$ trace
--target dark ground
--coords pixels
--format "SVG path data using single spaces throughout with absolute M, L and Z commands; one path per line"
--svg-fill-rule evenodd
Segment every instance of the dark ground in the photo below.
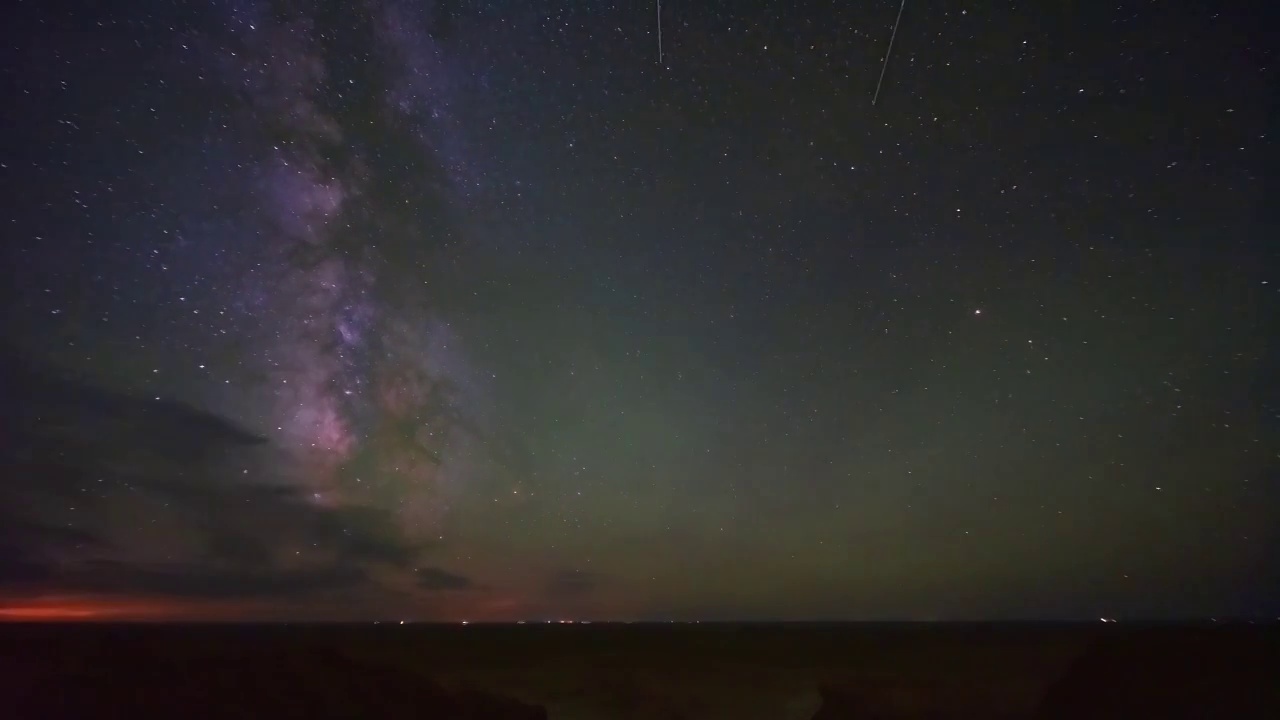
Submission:
M 1143 627 L 1099 623 L 1073 626 L 997 625 L 744 625 L 304 626 L 18 625 L 0 626 L 0 686 L 9 717 L 214 717 L 615 718 L 770 718 L 1223 718 L 1280 718 L 1280 629 L 1275 626 Z

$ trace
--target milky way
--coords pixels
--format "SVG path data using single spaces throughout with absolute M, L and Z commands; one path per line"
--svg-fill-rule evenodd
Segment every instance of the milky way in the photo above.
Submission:
M 256 142 L 253 160 L 244 166 L 245 201 L 255 209 L 246 226 L 262 247 L 243 256 L 253 267 L 239 293 L 255 299 L 249 312 L 262 320 L 251 356 L 264 380 L 247 391 L 271 403 L 264 416 L 276 432 L 271 436 L 297 457 L 289 472 L 320 504 L 374 501 L 397 510 L 410 532 L 435 533 L 449 501 L 439 479 L 459 427 L 453 415 L 463 398 L 456 390 L 457 350 L 431 346 L 430 334 L 448 331 L 431 317 L 426 292 L 406 293 L 384 281 L 388 261 L 378 245 L 404 242 L 384 234 L 417 234 L 423 249 L 411 262 L 426 264 L 445 220 L 386 206 L 373 191 L 380 182 L 421 182 L 415 178 L 379 179 L 371 168 L 389 165 L 377 138 L 343 126 L 354 118 L 376 123 L 383 134 L 412 136 L 424 162 L 444 167 L 447 184 L 415 188 L 425 196 L 449 196 L 466 170 L 456 125 L 448 116 L 448 64 L 420 14 L 401 4 L 372 4 L 355 12 L 372 35 L 387 86 L 380 106 L 364 104 L 344 114 L 339 108 L 347 94 L 360 94 L 356 78 L 341 79 L 329 67 L 333 54 L 310 16 L 279 17 L 253 4 L 232 9 L 223 43 L 204 43 L 217 58 L 221 78 L 244 102 L 237 114 L 242 142 Z

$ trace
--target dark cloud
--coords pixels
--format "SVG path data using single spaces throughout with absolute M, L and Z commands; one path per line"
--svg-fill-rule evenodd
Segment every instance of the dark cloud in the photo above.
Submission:
M 21 508 L 10 508 L 4 512 L 0 512 L 0 548 L 15 548 L 25 544 L 35 545 L 47 550 L 56 549 L 76 548 L 101 545 L 101 538 L 95 533 L 76 528 L 55 526 L 32 521 L 19 515 Z
M 391 513 L 373 507 L 319 504 L 308 491 L 269 476 L 273 449 L 260 438 L 225 419 L 183 404 L 130 397 L 29 365 L 12 353 L 2 354 L 4 396 L 13 399 L 0 410 L 0 419 L 9 430 L 0 443 L 0 553 L 0 584 L 10 588 L 38 583 L 46 589 L 70 592 L 125 592 L 211 598 L 288 596 L 367 583 L 367 568 L 378 564 L 406 568 L 425 547 L 404 537 Z M 178 557 L 162 564 L 132 556 L 122 538 L 150 521 L 183 527 L 181 543 Z M 281 562 L 291 548 L 307 549 L 298 566 Z
M 49 564 L 20 557 L 13 557 L 6 552 L 0 559 L 0 588 L 21 587 L 46 582 L 51 579 L 53 569 Z
M 418 586 L 423 589 L 432 590 L 463 590 L 475 587 L 475 583 L 468 577 L 450 572 L 436 567 L 418 568 L 415 572 L 415 579 Z
M 242 567 L 253 567 L 266 564 L 270 556 L 271 544 L 266 539 L 242 534 L 223 533 L 211 535 L 207 544 L 208 550 L 205 558 L 209 563 L 224 564 Z
M 73 528 L 54 526 L 32 521 L 19 514 L 20 508 L 8 508 L 0 511 L 0 588 L 46 581 L 54 576 L 56 568 L 56 556 L 61 553 L 83 549 L 101 547 L 100 539 L 93 533 Z
M 111 391 L 33 363 L 11 348 L 0 350 L 0 370 L 4 375 L 6 423 L 16 432 L 10 442 L 40 438 L 77 443 L 84 449 L 109 450 L 111 441 L 128 438 L 133 446 L 140 443 L 161 457 L 187 459 L 224 446 L 264 444 L 265 439 L 220 417 L 173 400 L 145 399 Z
M 342 553 L 351 557 L 403 567 L 407 565 L 429 548 L 430 544 L 411 540 L 402 533 L 392 513 L 378 508 L 351 505 L 313 514 L 316 521 L 316 536 L 323 542 L 341 549 Z
M 326 564 L 311 568 L 292 569 L 276 567 L 247 568 L 243 567 L 215 568 L 203 563 L 143 564 L 111 560 L 98 560 L 60 568 L 32 563 L 26 564 L 27 577 L 13 579 L 37 581 L 42 585 L 55 585 L 60 592 L 93 594 L 110 593 L 167 596 L 176 598 L 217 600 L 298 597 L 320 592 L 355 587 L 367 581 L 367 575 L 361 568 L 347 564 Z
M 603 584 L 605 579 L 603 575 L 594 571 L 572 570 L 566 570 L 554 574 L 547 583 L 547 595 L 554 597 L 560 597 L 583 596 L 592 594 Z
M 107 594 L 157 596 L 194 600 L 209 600 L 303 598 L 318 593 L 356 588 L 369 583 L 365 570 L 353 565 L 323 564 L 313 568 L 291 570 L 267 566 L 257 569 L 234 567 L 219 569 L 203 564 L 139 564 L 128 561 L 97 561 L 73 566 L 57 563 L 22 560 L 0 560 L 0 591 L 21 593 L 90 594 Z

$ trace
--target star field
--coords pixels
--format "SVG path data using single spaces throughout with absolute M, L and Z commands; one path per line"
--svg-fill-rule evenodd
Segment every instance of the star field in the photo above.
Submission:
M 0 490 L 0 605 L 194 617 L 495 619 L 590 618 L 807 619 L 1272 616 L 1280 612 L 1277 534 L 1280 472 L 1275 214 L 1270 208 L 1274 54 L 1260 33 L 1262 5 L 1227 8 L 1130 3 L 1090 10 L 907 2 L 876 106 L 871 104 L 898 4 L 663 3 L 663 62 L 652 5 L 557 2 L 153 2 L 113 10 L 75 2 L 23 3 L 6 13 L 2 88 L 14 116 L 0 137 L 5 260 L 14 271 L 6 292 L 7 464 Z

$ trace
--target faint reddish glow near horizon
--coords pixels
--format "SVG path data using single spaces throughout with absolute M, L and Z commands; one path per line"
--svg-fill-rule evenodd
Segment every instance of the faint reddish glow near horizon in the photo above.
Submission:
M 100 620 L 106 619 L 142 621 L 160 619 L 172 620 L 195 616 L 216 615 L 209 606 L 187 605 L 161 600 L 137 598 L 113 598 L 58 596 L 40 596 L 35 597 L 0 599 L 0 622 L 46 622 Z
M 12 620 L 63 620 L 99 617 L 103 614 L 96 609 L 84 608 L 37 606 L 9 606 L 0 608 L 0 618 Z

